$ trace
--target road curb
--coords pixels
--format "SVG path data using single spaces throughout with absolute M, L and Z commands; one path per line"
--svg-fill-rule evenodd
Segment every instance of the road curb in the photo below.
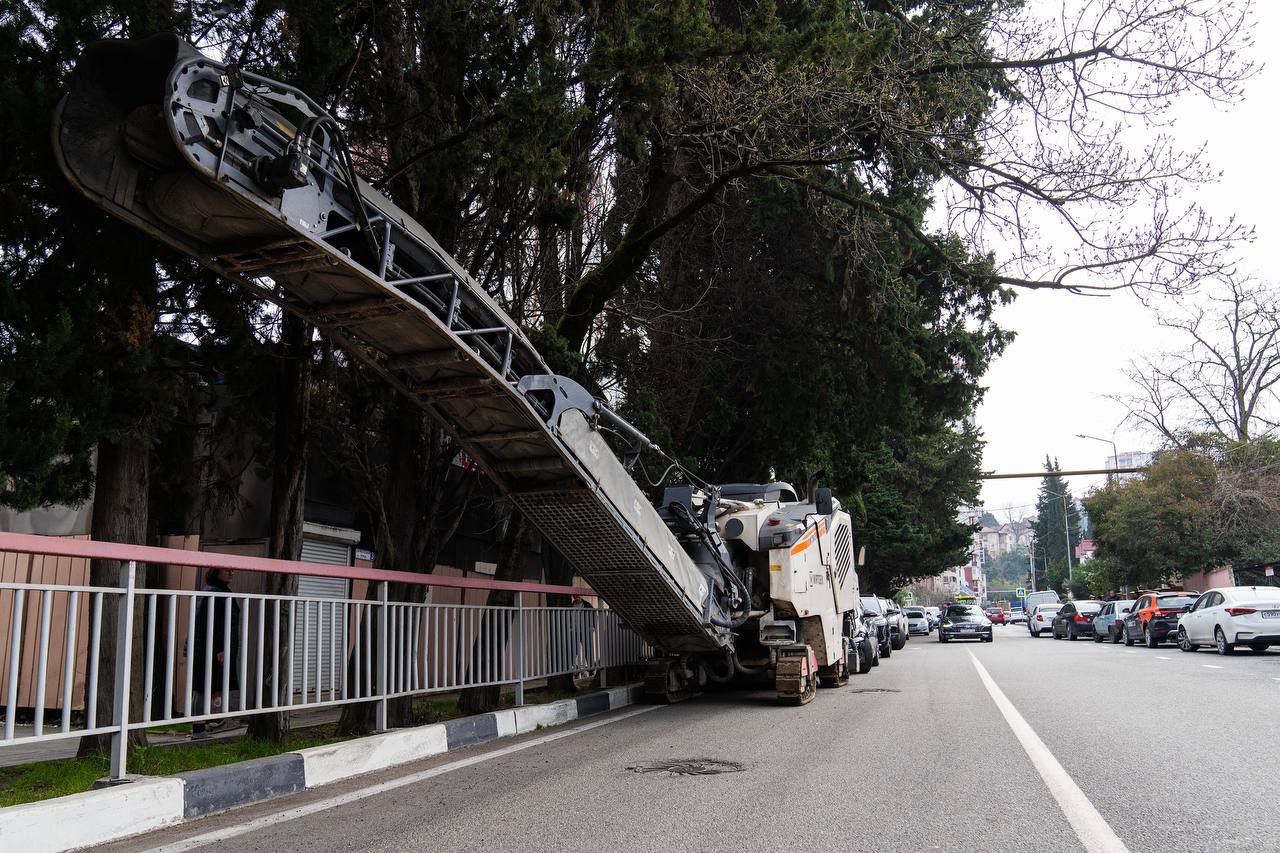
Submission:
M 227 810 L 239 806 L 301 791 L 306 787 L 305 766 L 304 757 L 295 752 L 176 774 L 175 778 L 183 780 L 183 818 L 189 819 Z
M 135 777 L 129 783 L 33 803 L 0 808 L 0 847 L 31 853 L 55 853 L 102 844 L 212 814 L 404 764 L 468 746 L 549 727 L 634 704 L 643 696 L 642 684 L 635 684 L 555 702 L 498 711 L 425 726 L 398 730 L 343 742 L 164 777 Z
M 50 853 L 87 847 L 146 832 L 182 822 L 184 818 L 184 784 L 183 779 L 138 777 L 126 783 L 43 801 L 0 808 L 0 848 L 27 853 Z

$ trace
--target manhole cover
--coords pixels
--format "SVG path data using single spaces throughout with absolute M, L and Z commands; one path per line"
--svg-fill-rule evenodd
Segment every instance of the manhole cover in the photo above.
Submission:
M 699 759 L 666 760 L 652 762 L 631 766 L 625 769 L 638 773 L 664 772 L 673 775 L 713 775 L 738 772 L 746 769 L 742 763 L 713 759 L 698 758 Z
M 850 693 L 859 694 L 875 694 L 900 693 L 901 691 L 897 689 L 883 688 L 857 688 L 849 690 Z

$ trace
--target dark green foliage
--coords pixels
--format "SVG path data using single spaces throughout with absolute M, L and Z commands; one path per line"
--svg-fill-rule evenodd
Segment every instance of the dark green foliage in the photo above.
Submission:
M 1144 477 L 1105 486 L 1085 500 L 1095 527 L 1097 575 L 1112 587 L 1143 588 L 1180 580 L 1183 576 L 1229 564 L 1238 569 L 1280 558 L 1280 474 L 1280 442 L 1266 438 L 1240 444 L 1222 439 L 1197 438 L 1183 448 L 1159 453 Z
M 1056 563 L 1062 563 L 1064 574 L 1069 561 L 1073 567 L 1077 563 L 1074 550 L 1081 540 L 1081 525 L 1079 509 L 1065 480 L 1055 472 L 1060 470 L 1056 460 L 1050 460 L 1046 455 L 1045 470 L 1050 473 L 1042 479 L 1036 509 L 1034 553 L 1037 571 L 1037 584 L 1044 588 L 1044 583 L 1052 583 L 1046 570 Z

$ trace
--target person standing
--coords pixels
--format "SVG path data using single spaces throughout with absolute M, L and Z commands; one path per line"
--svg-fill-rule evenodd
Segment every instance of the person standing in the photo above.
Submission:
M 228 691 L 239 690 L 238 673 L 240 608 L 238 602 L 227 595 L 204 595 L 199 597 L 196 609 L 194 641 L 190 644 L 193 653 L 188 661 L 193 671 L 192 686 L 195 694 L 194 709 L 197 714 L 204 713 L 204 690 L 206 671 L 209 676 L 211 714 L 225 711 L 223 689 L 224 672 L 228 679 Z M 230 570 L 216 568 L 208 570 L 202 592 L 229 594 L 233 574 Z M 204 722 L 195 722 L 192 727 L 192 740 L 208 738 L 208 725 Z M 230 636 L 226 634 L 227 607 L 230 607 Z M 210 608 L 212 608 L 212 624 L 210 624 Z
M 581 671 L 593 671 L 596 667 L 595 630 L 595 608 L 584 597 L 574 594 L 571 599 L 571 626 L 575 658 L 575 668 Z

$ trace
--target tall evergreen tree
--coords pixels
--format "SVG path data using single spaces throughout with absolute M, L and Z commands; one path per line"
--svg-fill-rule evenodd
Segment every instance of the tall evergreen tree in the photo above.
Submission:
M 1056 472 L 1061 470 L 1056 459 L 1052 460 L 1046 455 L 1044 466 L 1047 473 L 1042 480 L 1037 501 L 1037 518 L 1034 524 L 1035 537 L 1034 558 L 1037 570 L 1037 584 L 1039 588 L 1049 588 L 1049 567 L 1060 565 L 1064 571 L 1069 563 L 1075 565 L 1074 551 L 1081 539 L 1081 522 L 1079 509 L 1064 478 Z

